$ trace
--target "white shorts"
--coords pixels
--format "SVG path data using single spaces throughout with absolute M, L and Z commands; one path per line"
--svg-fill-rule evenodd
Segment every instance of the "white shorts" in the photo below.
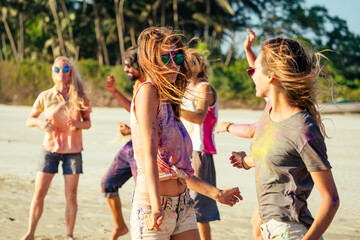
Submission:
M 133 199 L 133 203 L 131 217 L 131 234 L 133 240 L 143 239 L 150 240 L 169 240 L 171 236 L 187 231 L 195 229 L 198 229 L 194 209 L 194 202 L 187 189 L 185 192 L 175 197 L 161 196 L 161 201 L 165 214 L 165 220 L 160 226 L 161 232 L 154 230 L 147 230 L 145 223 L 146 218 L 151 212 L 151 208 L 149 196 L 147 194 L 135 193 Z
M 280 222 L 273 219 L 271 219 L 271 220 L 259 226 L 264 240 L 298 240 L 303 238 L 306 233 L 307 233 L 308 229 L 304 224 L 296 222 Z M 323 240 L 322 236 L 319 240 Z

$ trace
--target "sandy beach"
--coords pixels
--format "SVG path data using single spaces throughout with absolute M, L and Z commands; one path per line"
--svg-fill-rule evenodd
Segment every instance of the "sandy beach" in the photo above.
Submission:
M 26 128 L 25 121 L 31 108 L 23 106 L 14 106 L 0 105 L 0 240 L 19 239 L 27 230 L 29 208 L 33 192 L 35 175 L 42 139 L 44 134 L 42 130 L 35 128 Z M 84 173 L 80 178 L 78 193 L 78 213 L 74 236 L 78 239 L 89 239 L 93 240 L 108 239 L 113 228 L 112 216 L 105 200 L 101 193 L 100 184 L 101 178 L 108 168 L 117 152 L 126 140 L 120 137 L 117 131 L 117 121 L 129 122 L 129 115 L 124 109 L 116 108 L 94 108 L 91 115 L 92 123 L 92 129 L 83 131 L 84 147 L 83 157 L 84 163 Z M 333 114 L 322 116 L 328 120 L 323 121 L 331 138 L 326 140 L 329 158 L 333 168 L 333 172 L 340 196 L 341 204 L 337 214 L 329 229 L 323 237 L 327 240 L 335 240 L 360 239 L 360 189 L 360 114 Z M 250 140 L 238 138 L 226 133 L 216 135 L 216 141 L 218 153 L 215 157 L 217 172 L 217 183 L 219 188 L 226 188 L 236 186 L 240 188 L 244 200 L 232 208 L 227 206 L 219 206 L 222 221 L 211 223 L 213 240 L 252 239 L 250 219 L 256 203 L 256 197 L 253 170 L 248 171 L 236 169 L 231 166 L 228 159 L 232 150 L 245 150 L 249 152 Z M 45 200 L 44 212 L 36 232 L 36 239 L 64 239 L 65 233 L 64 208 L 64 186 L 61 167 L 55 177 Z M 220 121 L 229 121 L 239 123 L 249 123 L 257 121 L 261 115 L 261 111 L 244 110 L 220 110 Z M 134 184 L 134 180 L 129 180 L 120 191 L 124 214 L 128 227 L 131 208 L 131 197 Z M 310 211 L 315 215 L 320 202 L 320 196 L 315 188 L 309 200 Z M 130 233 L 119 239 L 130 240 Z

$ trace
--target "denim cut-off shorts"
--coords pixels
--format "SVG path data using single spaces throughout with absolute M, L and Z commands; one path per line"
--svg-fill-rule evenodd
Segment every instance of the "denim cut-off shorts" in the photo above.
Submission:
M 150 240 L 169 240 L 174 235 L 194 229 L 198 229 L 196 221 L 195 213 L 193 208 L 194 202 L 190 195 L 188 189 L 185 192 L 175 197 L 161 196 L 161 202 L 165 215 L 165 220 L 160 226 L 161 231 L 152 230 L 148 230 L 146 226 L 145 221 L 148 215 L 151 214 L 151 208 L 149 194 L 135 193 L 133 197 L 133 204 L 131 216 L 131 234 L 133 240 L 143 239 Z
M 262 234 L 264 240 L 298 240 L 303 238 L 306 233 L 307 233 L 308 229 L 304 224 L 296 222 L 282 222 L 272 219 L 271 220 L 264 224 L 260 225 L 261 234 Z M 323 240 L 322 236 L 319 240 Z
M 121 188 L 124 183 L 133 176 L 136 182 L 136 177 L 137 167 L 133 152 L 132 142 L 131 140 L 123 146 L 117 154 L 114 159 L 114 160 L 105 174 L 102 179 L 101 182 L 102 193 L 104 193 L 104 196 L 108 198 L 111 197 L 115 197 L 119 196 L 118 189 Z
M 83 173 L 82 164 L 82 154 L 80 153 L 72 153 L 64 154 L 51 152 L 44 150 L 41 153 L 39 160 L 38 165 L 37 171 L 54 174 L 59 172 L 58 171 L 58 167 L 61 160 L 62 162 L 63 174 L 65 175 L 78 174 Z

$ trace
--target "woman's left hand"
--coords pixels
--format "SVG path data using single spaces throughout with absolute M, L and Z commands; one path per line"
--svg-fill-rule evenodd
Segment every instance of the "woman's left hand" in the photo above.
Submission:
M 79 128 L 78 127 L 80 121 L 75 120 L 71 118 L 68 118 L 67 122 L 68 123 L 66 124 L 70 126 L 70 130 L 73 131 Z
M 220 190 L 220 193 L 216 200 L 221 203 L 232 207 L 234 205 L 241 200 L 243 200 L 243 198 L 241 195 L 238 187 L 236 187 L 232 188 L 223 190 Z

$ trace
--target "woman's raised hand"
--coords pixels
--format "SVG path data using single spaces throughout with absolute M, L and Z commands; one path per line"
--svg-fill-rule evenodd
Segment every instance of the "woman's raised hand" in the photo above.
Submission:
M 255 41 L 256 37 L 255 33 L 250 29 L 247 29 L 248 33 L 249 33 L 245 40 L 244 45 L 245 50 L 247 50 L 251 49 L 252 46 Z

